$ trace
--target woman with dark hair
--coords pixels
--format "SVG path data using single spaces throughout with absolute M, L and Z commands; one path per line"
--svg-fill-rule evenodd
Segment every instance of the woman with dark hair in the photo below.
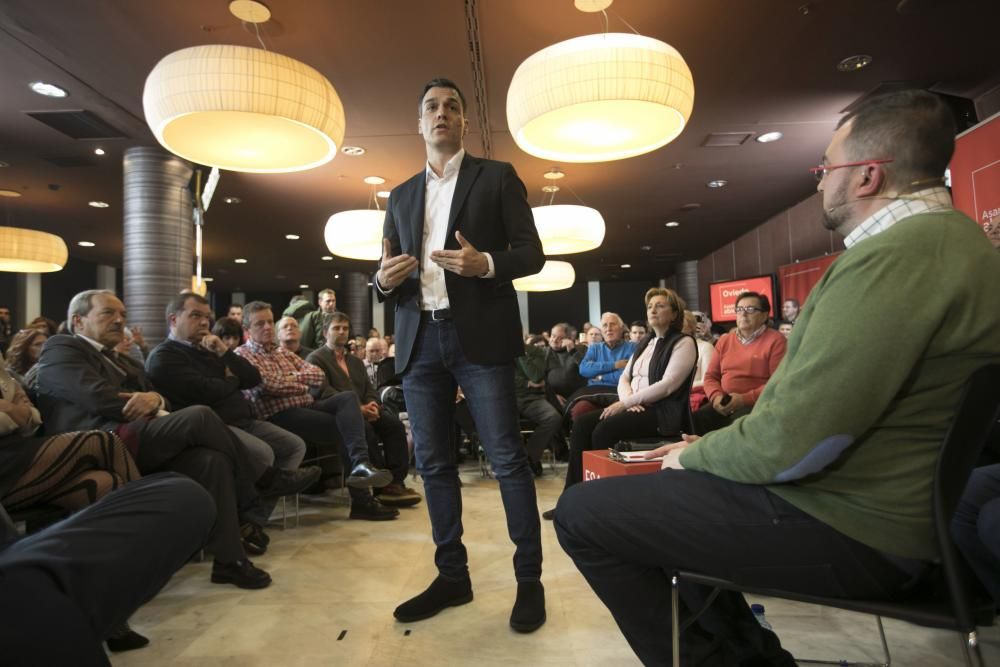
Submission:
M 58 323 L 50 319 L 43 316 L 38 316 L 28 323 L 26 328 L 31 329 L 38 329 L 46 333 L 48 337 L 55 336 L 58 332 Z
M 652 288 L 645 295 L 647 316 L 651 331 L 638 344 L 619 380 L 617 401 L 603 410 L 585 413 L 574 421 L 570 439 L 570 455 L 565 488 L 582 481 L 582 459 L 584 450 L 610 449 L 621 440 L 655 437 L 678 437 L 682 431 L 690 432 L 689 395 L 698 355 L 694 339 L 683 332 L 685 302 L 672 289 Z M 554 509 L 543 513 L 545 519 L 552 519 Z
M 28 328 L 17 332 L 12 339 L 6 358 L 6 366 L 11 375 L 23 385 L 25 384 L 25 376 L 32 367 L 37 363 L 42 347 L 49 336 L 43 331 L 39 329 Z
M 212 329 L 212 333 L 220 338 L 229 350 L 233 350 L 243 343 L 243 331 L 241 322 L 234 318 L 230 317 L 223 317 L 216 322 Z

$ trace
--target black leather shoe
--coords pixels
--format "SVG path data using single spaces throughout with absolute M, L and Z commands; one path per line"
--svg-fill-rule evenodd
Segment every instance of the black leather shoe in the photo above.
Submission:
M 251 522 L 242 525 L 240 530 L 243 547 L 247 554 L 257 556 L 262 555 L 266 553 L 270 538 L 266 535 L 261 527 Z
M 369 496 L 362 500 L 356 500 L 352 499 L 352 503 L 349 515 L 350 519 L 366 520 L 373 521 L 382 521 L 395 519 L 400 514 L 397 509 L 385 506 L 372 496 Z
M 555 513 L 555 508 L 542 512 L 542 518 L 549 521 L 553 520 Z
M 211 577 L 212 583 L 227 584 L 233 584 L 239 588 L 248 589 L 260 589 L 269 586 L 271 582 L 271 577 L 267 572 L 254 566 L 248 558 L 231 563 L 214 562 Z
M 150 643 L 149 639 L 132 630 L 127 623 L 122 626 L 114 630 L 111 635 L 106 638 L 106 642 L 109 650 L 113 652 L 121 652 L 139 649 L 145 647 Z
M 471 587 L 471 581 L 468 577 L 459 581 L 448 580 L 438 576 L 425 591 L 398 606 L 394 611 L 394 617 L 399 621 L 406 623 L 417 621 L 432 617 L 447 608 L 467 604 L 473 600 L 473 593 Z
M 516 632 L 527 633 L 535 631 L 545 623 L 546 617 L 544 594 L 544 589 L 541 582 L 519 582 L 517 596 L 510 617 L 510 625 Z
M 367 488 L 371 487 L 380 488 L 389 484 L 392 480 L 392 475 L 390 471 L 373 467 L 369 462 L 362 462 L 355 466 L 352 470 L 347 480 L 347 485 L 356 488 Z
M 261 497 L 278 497 L 296 494 L 308 488 L 317 482 L 322 472 L 318 466 L 310 466 L 294 470 L 276 470 L 271 483 L 265 488 L 259 489 Z

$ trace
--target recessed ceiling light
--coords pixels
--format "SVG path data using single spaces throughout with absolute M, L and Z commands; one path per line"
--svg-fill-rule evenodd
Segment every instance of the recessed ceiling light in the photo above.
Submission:
M 546 185 L 542 187 L 542 191 L 548 193 L 554 193 L 560 190 L 559 186 L 555 185 Z
M 21 193 L 13 190 L 0 189 L 0 197 L 4 197 L 13 198 L 21 197 L 22 195 Z
M 106 155 L 106 151 L 102 148 L 99 147 L 94 149 L 94 154 L 100 156 Z
M 335 279 L 339 279 L 340 277 L 340 275 L 339 274 L 335 274 L 334 277 Z
M 649 251 L 653 248 L 649 245 L 644 245 L 640 247 L 640 250 L 645 251 Z
M 276 273 L 275 278 L 279 280 L 283 280 L 287 277 L 285 275 L 281 274 L 277 274 Z
M 88 205 L 95 208 L 109 208 L 109 203 L 102 201 L 89 201 Z
M 363 155 L 367 152 L 363 147 L 357 146 L 348 146 L 346 145 L 341 148 L 341 152 L 346 155 L 351 156 L 359 156 Z
M 333 257 L 328 255 L 327 256 L 323 256 L 320 258 L 324 261 L 332 261 L 333 259 Z
M 223 202 L 227 204 L 237 204 L 241 203 L 241 199 L 237 197 L 229 196 L 223 198 Z
M 665 223 L 665 227 L 671 228 L 676 227 L 678 227 L 680 223 L 676 221 L 670 221 Z
M 837 70 L 843 72 L 848 72 L 860 70 L 870 65 L 873 60 L 872 56 L 860 54 L 847 57 L 840 61 L 837 65 Z
M 381 190 L 376 192 L 376 196 L 380 198 L 387 198 L 390 196 L 391 192 L 387 190 Z
M 626 263 L 620 265 L 620 268 L 625 269 L 631 268 L 631 264 Z
M 373 286 L 373 283 L 372 282 L 368 282 L 367 284 L 369 287 Z
M 246 264 L 248 260 L 244 258 L 236 258 L 235 260 L 234 258 L 234 263 L 241 264 Z
M 299 287 L 299 289 L 308 289 L 310 285 L 306 284 L 301 284 L 297 287 Z
M 288 240 L 299 240 L 300 236 L 296 234 L 286 234 L 285 237 Z
M 38 94 L 51 97 L 62 98 L 67 97 L 67 91 L 55 85 L 39 81 L 36 81 L 29 84 L 29 87 Z
M 83 247 L 94 247 L 95 243 L 88 241 L 79 241 L 76 245 Z
M 266 23 L 271 17 L 271 12 L 264 4 L 255 0 L 232 0 L 229 4 L 229 12 L 242 21 L 253 24 Z
M 381 185 L 385 183 L 385 179 L 379 176 L 368 176 L 363 179 L 366 184 L 373 185 Z
M 728 185 L 728 181 L 723 179 L 715 179 L 717 180 L 712 180 L 707 183 L 707 187 L 712 188 L 720 188 L 724 187 Z
M 210 277 L 203 277 L 202 280 L 204 282 L 210 282 L 214 281 L 214 278 Z
M 543 177 L 550 180 L 557 180 L 563 178 L 566 174 L 559 169 L 560 168 L 554 167 L 544 173 Z
M 779 131 L 771 131 L 757 136 L 755 140 L 760 143 L 768 143 L 776 141 L 781 139 L 784 135 Z
M 9 163 L 8 163 L 4 161 L 0 161 L 0 168 L 2 168 L 9 167 Z

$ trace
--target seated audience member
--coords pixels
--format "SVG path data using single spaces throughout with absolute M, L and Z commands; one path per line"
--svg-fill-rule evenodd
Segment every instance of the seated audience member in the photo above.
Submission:
M 331 289 L 324 289 L 318 293 L 318 308 L 306 314 L 301 321 L 301 344 L 312 349 L 317 349 L 323 345 L 325 332 L 328 327 L 330 315 L 337 311 L 336 304 L 336 292 Z
M 660 436 L 677 438 L 689 425 L 689 392 L 697 360 L 697 347 L 693 338 L 682 333 L 685 303 L 673 290 L 658 287 L 649 289 L 645 296 L 648 321 L 652 332 L 639 344 L 621 375 L 618 386 L 618 401 L 600 411 L 587 412 L 574 421 L 570 437 L 570 456 L 565 485 L 566 490 L 583 480 L 582 459 L 584 451 L 613 448 L 618 441 Z M 552 519 L 554 509 L 543 513 L 545 519 Z
M 239 322 L 242 321 L 243 308 L 243 304 L 231 304 L 228 309 L 226 317 L 231 318 Z
M 52 337 L 58 333 L 58 325 L 54 320 L 42 316 L 38 316 L 28 323 L 27 328 L 37 329 L 43 331 L 48 337 Z
M 74 515 L 35 534 L 20 539 L 12 523 L 0 505 L 0 643 L 4 665 L 111 665 L 100 642 L 108 637 L 111 650 L 123 649 L 112 640 L 132 613 L 155 596 L 177 570 L 206 543 L 217 514 L 212 498 L 197 483 L 183 476 L 164 473 L 131 482 Z M 69 434 L 79 438 L 115 438 L 107 432 Z M 141 646 L 148 642 L 138 634 L 131 633 Z
M 258 300 L 244 305 L 244 326 L 249 340 L 235 351 L 256 367 L 263 379 L 259 385 L 243 392 L 250 401 L 256 418 L 266 420 L 299 436 L 320 458 L 338 454 L 348 474 L 346 480 L 351 498 L 350 518 L 364 520 L 389 520 L 398 516 L 398 510 L 380 504 L 371 494 L 370 487 L 381 487 L 391 482 L 392 476 L 389 471 L 373 467 L 370 463 L 364 426 L 356 396 L 348 391 L 316 401 L 310 390 L 320 391 L 325 383 L 325 376 L 322 370 L 277 345 L 272 311 L 269 304 Z M 327 486 L 333 483 L 332 470 L 324 458 L 318 463 L 325 473 Z
M 617 386 L 623 371 L 636 347 L 635 343 L 624 340 L 625 333 L 624 322 L 618 314 L 609 312 L 602 315 L 601 324 L 603 341 L 599 341 L 588 346 L 587 351 L 579 366 L 579 374 L 588 380 L 587 386 L 577 390 L 568 400 L 573 420 L 587 412 L 610 405 L 617 399 Z M 595 390 L 606 388 L 606 396 L 595 396 Z
M 234 350 L 242 344 L 243 335 L 242 322 L 233 318 L 227 317 L 219 319 L 212 328 L 212 334 L 220 338 L 229 350 Z
M 124 304 L 110 291 L 90 289 L 72 297 L 67 318 L 75 334 L 53 336 L 46 342 L 38 363 L 37 382 L 38 405 L 48 430 L 58 433 L 77 430 L 98 429 L 114 432 L 124 441 L 142 474 L 169 470 L 188 475 L 207 488 L 218 508 L 218 518 L 206 548 L 215 555 L 211 578 L 214 583 L 232 583 L 241 588 L 261 588 L 270 584 L 271 577 L 247 560 L 240 536 L 240 518 L 258 502 L 257 476 L 245 449 L 214 412 L 204 406 L 194 406 L 167 413 L 165 399 L 153 390 L 142 366 L 113 350 L 122 339 L 126 315 Z M 262 496 L 286 495 L 297 490 L 288 477 L 276 473 L 260 479 Z
M 784 301 L 782 305 L 782 316 L 784 320 L 789 323 L 794 324 L 799 315 L 800 309 L 800 304 L 798 300 L 793 298 L 789 298 Z
M 704 375 L 704 391 L 710 402 L 693 414 L 695 433 L 701 435 L 727 426 L 740 417 L 749 413 L 785 355 L 786 343 L 784 336 L 766 325 L 770 306 L 767 296 L 752 292 L 744 292 L 738 297 L 736 307 L 737 326 L 734 331 L 721 337 L 716 344 L 708 369 Z
M 378 329 L 373 327 L 368 330 L 367 338 L 380 338 L 381 335 Z
M 377 390 L 379 386 L 379 369 L 386 357 L 387 346 L 383 338 L 377 337 L 370 337 L 366 342 L 365 349 L 366 355 L 363 363 L 367 375 L 372 384 Z
M 420 495 L 406 487 L 405 481 L 409 468 L 409 454 L 404 426 L 392 412 L 382 407 L 376 399 L 375 389 L 365 371 L 363 362 L 347 353 L 346 344 L 349 337 L 351 323 L 347 315 L 338 311 L 332 314 L 330 327 L 326 333 L 324 346 L 310 354 L 307 361 L 323 370 L 330 388 L 323 396 L 342 392 L 353 392 L 360 403 L 359 408 L 364 419 L 369 455 L 378 460 L 378 443 L 383 442 L 385 466 L 392 472 L 392 481 L 377 491 L 376 496 L 380 502 L 387 505 L 408 507 L 419 503 L 422 499 Z
M 363 362 L 366 357 L 366 345 L 367 341 L 365 337 L 361 336 L 356 336 L 350 341 L 354 344 L 350 348 L 350 353 L 357 359 Z
M 695 316 L 696 322 L 696 329 L 694 334 L 697 339 L 706 341 L 714 346 L 718 337 L 713 331 L 713 324 L 707 314 L 701 311 L 692 311 Z
M 660 448 L 667 470 L 654 474 L 596 480 L 572 488 L 561 497 L 554 522 L 559 541 L 607 607 L 641 662 L 667 664 L 671 654 L 671 573 L 683 569 L 728 578 L 743 586 L 777 588 L 813 595 L 867 600 L 895 598 L 916 583 L 938 555 L 932 512 L 933 479 L 943 440 L 955 416 L 964 385 L 977 368 L 1000 360 L 1000 261 L 973 221 L 952 208 L 942 177 L 954 148 L 955 123 L 948 105 L 931 92 L 907 90 L 869 98 L 843 118 L 817 170 L 825 226 L 843 235 L 846 248 L 810 293 L 810 306 L 797 319 L 794 345 L 767 385 L 754 410 L 731 427 Z M 756 624 L 742 595 L 724 590 L 680 638 L 682 664 L 795 665 L 775 634 Z M 680 579 L 681 619 L 701 608 L 712 590 Z M 872 336 L 872 332 L 897 328 L 905 321 L 906 336 Z
M 983 222 L 982 228 L 987 237 L 995 249 L 1000 250 L 1000 219 L 994 217 L 987 221 Z
M 974 469 L 952 519 L 951 532 L 956 545 L 980 581 L 992 597 L 996 606 L 1000 609 L 1000 464 L 992 464 Z
M 312 348 L 306 347 L 301 344 L 301 333 L 298 322 L 294 317 L 287 316 L 278 321 L 277 328 L 277 332 L 278 342 L 280 346 L 289 351 L 296 354 L 302 359 L 306 359 L 313 350 Z
M 272 467 L 285 472 L 298 488 L 306 489 L 319 479 L 321 471 L 317 466 L 298 471 L 307 447 L 301 438 L 271 423 L 253 418 L 252 407 L 241 392 L 261 383 L 260 374 L 253 365 L 227 348 L 225 344 L 208 330 L 211 311 L 207 300 L 197 294 L 188 292 L 175 297 L 166 307 L 166 317 L 169 330 L 169 336 L 149 354 L 146 364 L 146 371 L 159 392 L 177 409 L 195 405 L 210 407 L 230 429 L 247 451 L 259 476 Z M 259 503 L 259 507 L 246 513 L 251 520 L 240 527 L 245 549 L 254 556 L 265 553 L 269 539 L 259 527 L 266 523 L 278 499 L 270 498 Z
M 647 323 L 638 320 L 631 323 L 629 331 L 629 342 L 636 344 L 642 340 L 647 335 Z
M 704 377 L 715 351 L 714 345 L 700 338 L 695 338 L 698 349 L 698 361 L 690 395 L 690 405 L 693 413 L 702 407 L 708 399 L 704 389 Z M 693 312 L 686 310 L 685 315 L 684 334 L 695 336 L 697 329 L 697 318 Z
M 525 355 L 515 359 L 514 378 L 517 405 L 520 418 L 529 422 L 533 430 L 526 443 L 526 448 L 532 470 L 537 478 L 543 474 L 541 455 L 559 433 L 562 425 L 562 414 L 547 401 L 545 394 L 545 362 L 544 339 L 541 346 L 525 345 Z
M 780 320 L 777 325 L 777 329 L 779 333 L 787 339 L 790 337 L 794 324 L 795 323 L 783 320 Z
M 600 327 L 592 326 L 586 331 L 586 342 L 588 346 L 595 345 L 599 344 L 603 342 L 603 336 Z
M 552 327 L 549 339 L 549 348 L 546 352 L 546 386 L 548 399 L 560 409 L 565 406 L 567 398 L 587 382 L 579 375 L 579 365 L 586 352 L 586 347 L 577 343 L 574 329 L 567 323 L 558 323 Z
M 27 386 L 28 382 L 27 376 L 37 362 L 44 344 L 48 338 L 47 334 L 39 329 L 23 329 L 15 334 L 10 341 L 10 346 L 6 355 L 6 367 L 8 371 L 22 386 Z
M 0 305 L 0 356 L 4 355 L 8 349 L 11 339 L 14 334 L 11 315 L 9 307 Z

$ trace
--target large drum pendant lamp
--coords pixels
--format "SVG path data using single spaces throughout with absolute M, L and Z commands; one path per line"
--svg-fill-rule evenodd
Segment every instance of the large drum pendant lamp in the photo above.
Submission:
M 519 66 L 512 79 L 507 95 L 507 116 L 510 132 L 520 149 L 534 156 L 559 162 L 597 162 L 623 159 L 653 151 L 676 138 L 688 122 L 693 107 L 694 87 L 691 71 L 678 51 L 662 41 L 636 34 L 608 33 L 579 37 L 552 45 L 532 55 Z
M 46 232 L 12 227 L 0 226 L 0 271 L 26 273 L 42 273 L 60 271 L 65 265 L 68 258 L 68 251 L 65 242 L 58 236 Z
M 569 288 L 575 283 L 575 270 L 570 263 L 562 261 L 547 260 L 539 273 L 512 280 L 513 286 L 517 291 L 555 291 Z
M 385 211 L 374 209 L 363 210 L 359 209 L 340 212 L 330 216 L 324 230 L 324 238 L 327 246 L 331 253 L 346 258 L 362 260 L 379 260 L 382 255 L 382 245 Z
M 596 209 L 578 205 L 548 205 L 531 208 L 545 256 L 584 252 L 600 247 L 603 241 L 606 229 L 604 219 Z
M 143 104 L 146 121 L 157 139 L 168 151 L 193 162 L 233 171 L 274 173 L 301 171 L 319 166 L 334 158 L 345 134 L 345 116 L 340 98 L 330 82 L 316 70 L 292 58 L 260 49 L 233 45 L 208 45 L 186 48 L 167 55 L 150 72 L 144 87 Z

